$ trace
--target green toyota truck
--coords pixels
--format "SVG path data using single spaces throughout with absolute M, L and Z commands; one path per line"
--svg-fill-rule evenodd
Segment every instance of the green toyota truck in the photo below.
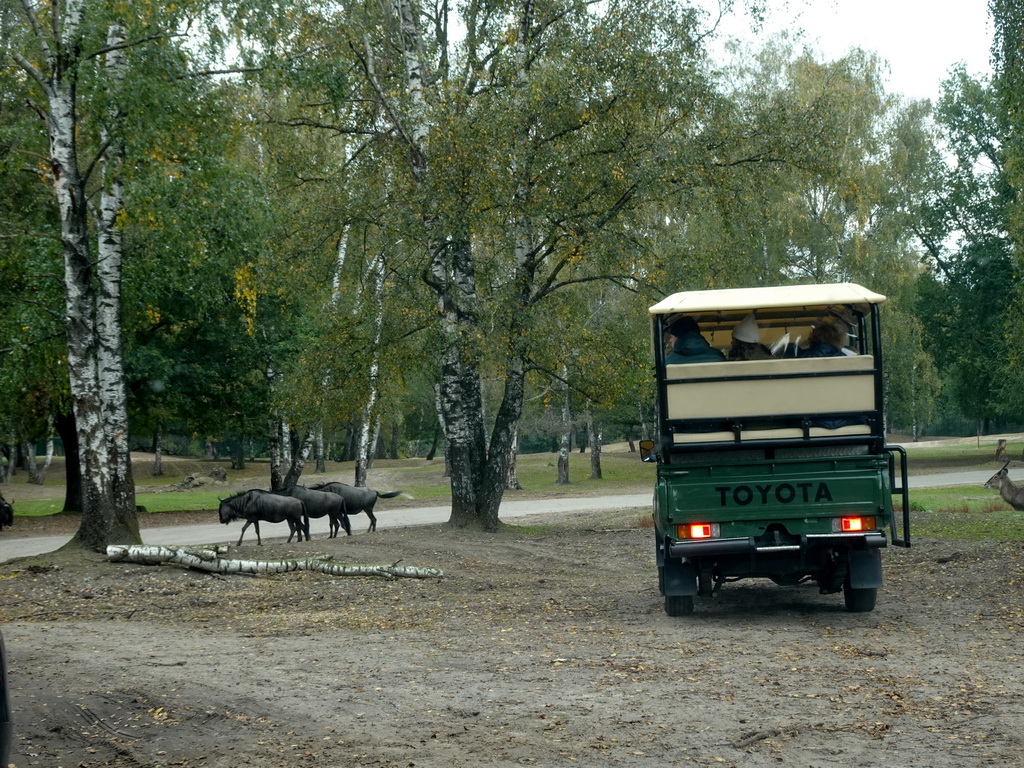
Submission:
M 757 577 L 790 586 L 812 580 L 823 594 L 842 592 L 849 611 L 872 611 L 883 582 L 881 548 L 910 545 L 905 450 L 885 441 L 882 356 L 879 311 L 885 297 L 851 283 L 682 292 L 674 294 L 650 308 L 657 392 L 658 438 L 640 445 L 644 460 L 658 463 L 653 511 L 659 584 L 668 616 L 691 615 L 696 600 L 709 598 L 730 581 Z M 893 495 L 900 497 L 902 514 L 894 514 Z

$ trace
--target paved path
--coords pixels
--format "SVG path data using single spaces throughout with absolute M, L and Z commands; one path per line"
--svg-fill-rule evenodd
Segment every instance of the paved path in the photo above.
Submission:
M 590 498 L 564 498 L 534 501 L 510 501 L 502 503 L 499 516 L 503 520 L 535 514 L 651 506 L 651 493 Z M 154 527 L 141 530 L 144 543 L 154 545 L 233 544 L 237 542 L 242 523 L 236 522 L 226 526 L 218 523 L 203 525 Z M 451 512 L 450 505 L 415 508 L 388 509 L 381 504 L 376 511 L 378 529 L 446 523 Z M 35 537 L 5 540 L 0 533 L 0 563 L 13 558 L 35 555 L 56 550 L 69 540 L 70 536 Z M 261 532 L 266 539 L 287 534 L 287 525 L 262 523 Z M 310 530 L 312 535 L 328 535 L 328 522 L 326 518 L 310 520 Z M 354 533 L 364 533 L 369 522 L 364 513 L 350 517 Z M 245 541 L 256 540 L 251 526 L 245 533 Z M 215 513 L 211 513 L 211 518 L 216 519 Z
M 499 517 L 504 520 L 535 514 L 651 506 L 651 493 L 585 498 L 564 498 L 534 501 L 507 501 L 502 503 Z M 228 526 L 212 523 L 208 525 L 170 526 L 144 529 L 142 533 L 145 544 L 162 545 L 235 544 L 241 524 L 237 522 Z M 436 524 L 446 522 L 450 514 L 450 505 L 416 508 L 378 509 L 378 528 Z M 36 555 L 57 549 L 69 540 L 68 536 L 37 537 L 5 540 L 0 535 L 0 562 L 19 557 Z M 996 493 L 982 490 L 982 485 L 992 474 L 992 469 L 915 476 L 910 478 L 910 489 L 962 485 L 978 485 L 979 492 Z M 283 535 L 285 524 L 265 524 L 261 526 L 262 533 L 269 538 Z M 329 522 L 323 518 L 311 520 L 311 534 L 327 535 Z M 354 532 L 363 532 L 368 524 L 365 514 L 351 517 Z M 1024 483 L 1024 469 L 1011 470 L 1011 480 Z M 246 540 L 255 535 L 250 529 L 246 534 Z

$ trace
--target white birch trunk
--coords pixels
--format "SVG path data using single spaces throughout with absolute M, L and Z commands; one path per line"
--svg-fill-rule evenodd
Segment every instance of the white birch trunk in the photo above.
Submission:
M 162 465 L 162 451 L 163 425 L 161 421 L 157 426 L 154 441 L 154 459 L 152 471 L 152 476 L 163 476 Z
M 34 441 L 23 440 L 21 444 L 21 448 L 29 477 L 28 478 L 29 484 L 42 485 L 43 481 L 38 468 L 38 458 L 36 454 Z
M 292 433 L 291 428 L 286 418 L 282 417 L 279 422 L 279 426 L 281 438 L 280 447 L 282 464 L 292 465 Z
M 140 541 L 135 509 L 135 491 L 131 469 L 127 394 L 125 386 L 121 317 L 121 284 L 123 257 L 122 235 L 118 218 L 124 208 L 123 166 L 125 150 L 123 138 L 111 134 L 104 128 L 100 136 L 108 146 L 102 160 L 102 185 L 97 244 L 97 275 L 98 281 L 96 323 L 98 346 L 97 372 L 101 405 L 109 450 L 108 457 L 114 507 L 111 531 L 115 542 Z M 119 91 L 125 78 L 126 66 L 124 51 L 125 29 L 114 23 L 108 31 L 105 68 L 111 88 Z M 115 107 L 107 119 L 116 124 L 120 117 Z
M 591 459 L 591 479 L 602 479 L 603 475 L 601 465 L 601 457 L 603 436 L 600 427 L 596 424 L 593 412 L 593 406 L 592 401 L 587 400 L 586 412 L 588 435 L 588 442 L 590 447 Z
M 432 200 L 425 196 L 422 213 L 430 261 L 424 277 L 433 290 L 438 304 L 442 339 L 440 405 L 446 421 L 447 456 L 452 488 L 452 511 L 450 523 L 458 527 L 473 526 L 497 529 L 497 503 L 481 504 L 487 473 L 486 441 L 482 415 L 482 388 L 480 376 L 479 328 L 474 324 L 479 312 L 469 234 L 455 215 L 441 219 Z M 400 117 L 395 105 L 376 80 L 371 51 L 367 43 L 366 74 L 380 97 L 383 108 L 410 152 L 412 175 L 425 189 L 429 182 L 427 139 L 432 128 L 427 109 L 426 82 L 418 15 L 411 0 L 391 0 L 398 22 L 400 39 L 398 47 L 404 64 L 407 112 Z
M 268 446 L 271 481 L 271 489 L 276 490 L 281 487 L 282 475 L 280 421 L 275 417 L 268 419 Z
M 250 560 L 224 559 L 220 557 L 226 550 L 225 546 L 212 549 L 188 547 L 136 546 L 112 545 L 107 548 L 108 559 L 112 562 L 130 562 L 146 565 L 157 565 L 170 562 L 200 570 L 225 574 L 274 574 L 303 571 L 313 571 L 335 576 L 377 576 L 387 578 L 438 578 L 443 576 L 443 571 L 436 568 L 392 565 L 346 564 L 334 563 L 330 559 Z
M 37 5 L 26 0 L 21 5 L 41 54 L 34 63 L 12 51 L 12 56 L 45 93 L 47 104 L 45 114 L 55 198 L 60 221 L 64 274 L 68 377 L 77 432 L 82 488 L 82 516 L 75 543 L 101 551 L 111 541 L 138 540 L 130 467 L 124 463 L 120 447 L 127 444 L 126 421 L 119 412 L 108 413 L 109 403 L 123 402 L 123 379 L 118 393 L 116 380 L 121 364 L 119 342 L 112 345 L 107 313 L 119 297 L 119 263 L 99 265 L 92 263 L 84 182 L 79 169 L 77 146 L 77 81 L 82 63 L 81 39 L 86 3 L 80 0 L 50 5 L 48 25 L 36 17 Z M 55 37 L 47 39 L 47 28 Z
M 340 299 L 341 280 L 347 253 L 347 248 L 348 226 L 344 226 L 337 248 L 335 269 L 332 284 L 331 304 L 336 306 Z
M 644 405 L 642 399 L 637 401 L 640 429 L 640 439 L 644 440 L 649 439 L 651 434 L 646 417 Z
M 298 483 L 313 446 L 315 430 L 308 430 L 305 434 L 290 464 L 288 473 L 284 480 L 284 487 L 289 487 Z
M 504 488 L 508 490 L 522 490 L 522 486 L 518 480 L 516 470 L 516 463 L 518 451 L 518 429 L 516 429 L 511 443 L 505 477 L 505 481 Z
M 45 477 L 51 465 L 54 454 L 54 441 L 53 437 L 54 427 L 54 418 L 51 413 L 47 419 L 47 431 L 46 450 L 44 462 L 41 472 L 41 479 L 45 482 Z
M 383 335 L 384 309 L 383 297 L 385 285 L 385 266 L 383 257 L 377 256 L 369 268 L 373 274 L 374 296 L 374 336 L 369 374 L 369 392 L 363 409 L 356 460 L 355 475 L 355 486 L 365 488 L 368 470 L 372 462 L 372 452 L 376 444 L 376 432 L 380 425 L 380 418 L 375 412 L 379 389 L 380 367 L 380 347 Z M 376 425 L 375 433 L 371 435 L 371 425 Z
M 406 74 L 406 88 L 411 104 L 412 117 L 410 135 L 410 142 L 416 150 L 422 153 L 429 131 L 429 125 L 426 117 L 427 111 L 426 106 L 424 68 L 422 57 L 422 46 L 417 13 L 411 0 L 393 0 L 393 6 L 399 21 L 402 43 L 401 48 Z M 424 164 L 422 170 L 427 171 Z
M 112 505 L 109 465 L 109 447 L 105 441 L 99 384 L 96 374 L 97 358 L 94 309 L 93 266 L 86 224 L 86 203 L 83 180 L 79 174 L 76 140 L 75 86 L 71 73 L 54 72 L 53 82 L 48 90 L 49 106 L 50 155 L 54 166 L 54 187 L 60 218 L 64 257 L 65 317 L 68 341 L 68 361 L 69 381 L 79 441 L 82 485 L 82 522 L 79 533 L 86 546 L 105 545 L 108 525 L 103 511 Z M 81 3 L 69 2 L 66 7 L 62 45 L 77 48 L 76 36 L 81 20 Z
M 448 448 L 449 442 L 446 416 L 441 401 L 441 389 L 440 384 L 435 384 L 434 388 L 435 406 L 435 410 L 441 435 L 442 450 L 445 466 L 444 477 L 450 477 L 450 468 L 448 454 Z
M 562 375 L 563 379 L 563 398 L 561 416 L 561 426 L 562 430 L 558 456 L 557 477 L 557 485 L 564 485 L 570 484 L 569 469 L 569 458 L 571 450 L 571 430 L 572 426 L 570 400 L 570 391 L 568 385 L 568 368 L 563 367 Z
M 322 420 L 319 420 L 316 426 L 315 431 L 314 451 L 315 457 L 315 474 L 322 474 L 326 473 L 324 449 L 323 424 Z

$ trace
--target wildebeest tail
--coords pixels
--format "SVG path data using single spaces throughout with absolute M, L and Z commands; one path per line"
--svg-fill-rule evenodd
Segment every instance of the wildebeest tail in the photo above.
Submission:
M 397 496 L 402 493 L 401 489 L 396 491 L 387 493 L 382 493 L 377 490 L 377 497 L 382 498 L 392 498 Z
M 302 504 L 302 519 L 306 540 L 309 541 L 310 539 L 310 527 L 309 516 L 308 516 L 305 503 L 300 499 L 300 503 Z

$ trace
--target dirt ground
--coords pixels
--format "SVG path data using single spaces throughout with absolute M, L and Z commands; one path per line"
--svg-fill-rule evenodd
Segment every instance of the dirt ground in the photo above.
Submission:
M 289 545 L 280 540 L 231 549 L 231 556 L 273 558 L 327 554 L 346 563 L 395 563 L 442 568 L 442 579 L 339 578 L 306 573 L 263 577 L 215 576 L 179 568 L 75 560 L 51 566 L 28 562 L 0 564 L 0 604 L 17 728 L 12 763 L 16 768 L 346 766 L 434 767 L 616 765 L 954 767 L 1024 765 L 1022 546 L 919 540 L 913 549 L 884 551 L 887 583 L 872 614 L 846 613 L 841 595 L 821 596 L 812 585 L 785 588 L 757 580 L 728 585 L 688 618 L 667 618 L 657 591 L 651 529 L 640 527 L 641 509 L 521 521 L 499 534 L 456 532 L 439 526 L 392 529 Z

